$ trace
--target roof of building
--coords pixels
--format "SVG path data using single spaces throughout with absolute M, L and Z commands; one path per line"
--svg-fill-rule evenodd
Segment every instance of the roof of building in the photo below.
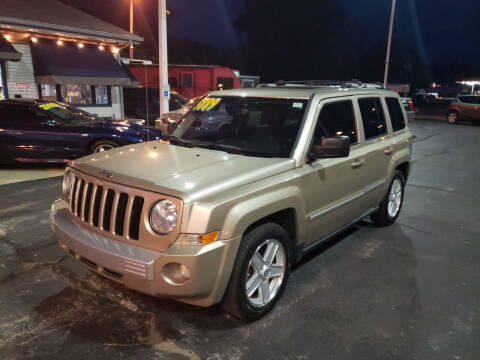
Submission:
M 139 43 L 143 41 L 143 38 L 86 13 L 55 0 L 0 0 L 0 25 L 5 25 L 41 31 L 52 31 L 67 34 L 92 37 L 122 42 L 130 42 Z
M 0 37 L 0 60 L 8 60 L 17 61 L 21 59 L 22 54 L 15 50 L 15 49 L 4 37 Z
M 366 94 L 378 95 L 380 92 L 397 96 L 398 93 L 384 89 L 366 88 L 345 88 L 331 87 L 297 86 L 293 87 L 285 86 L 280 87 L 266 87 L 248 88 L 220 91 L 216 91 L 209 94 L 212 96 L 234 96 L 257 97 L 283 98 L 304 99 L 309 99 L 314 94 L 319 94 L 327 96 L 368 95 Z

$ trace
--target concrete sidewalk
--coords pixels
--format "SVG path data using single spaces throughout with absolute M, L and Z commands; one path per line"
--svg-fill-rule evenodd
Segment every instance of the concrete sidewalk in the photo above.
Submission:
M 63 176 L 65 165 L 37 164 L 17 164 L 13 165 L 0 165 L 0 185 L 2 185 L 14 183 L 41 179 L 59 176 Z

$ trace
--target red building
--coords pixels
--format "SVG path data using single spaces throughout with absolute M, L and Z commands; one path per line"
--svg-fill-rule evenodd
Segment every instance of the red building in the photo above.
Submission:
M 210 91 L 221 89 L 234 89 L 242 87 L 239 79 L 232 69 L 226 67 L 211 65 L 169 65 L 169 83 L 172 90 L 176 91 L 188 99 L 199 96 L 201 96 Z M 132 60 L 128 66 L 131 73 L 139 80 L 142 87 L 159 88 L 159 80 L 158 65 L 150 64 L 135 64 Z

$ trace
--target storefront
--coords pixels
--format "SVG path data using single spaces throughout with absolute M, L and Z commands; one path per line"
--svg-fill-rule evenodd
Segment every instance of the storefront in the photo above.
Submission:
M 0 98 L 21 99 L 45 99 L 65 102 L 100 116 L 122 118 L 124 114 L 122 96 L 123 87 L 138 86 L 138 82 L 132 77 L 119 60 L 120 49 L 132 43 L 137 44 L 141 42 L 142 38 L 57 1 L 49 0 L 41 8 L 36 0 L 3 0 L 0 19 Z

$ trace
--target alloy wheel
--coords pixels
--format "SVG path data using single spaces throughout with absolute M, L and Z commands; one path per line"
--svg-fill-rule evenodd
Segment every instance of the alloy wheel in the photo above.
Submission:
M 285 250 L 281 242 L 275 239 L 267 239 L 260 244 L 254 252 L 247 268 L 245 287 L 248 302 L 255 307 L 263 307 L 272 301 L 277 294 L 283 282 L 285 273 L 286 263 L 286 257 Z
M 400 179 L 396 178 L 393 182 L 389 193 L 387 211 L 388 209 L 388 214 L 391 218 L 395 218 L 397 215 L 400 209 L 402 201 L 402 197 L 403 193 L 402 183 Z

